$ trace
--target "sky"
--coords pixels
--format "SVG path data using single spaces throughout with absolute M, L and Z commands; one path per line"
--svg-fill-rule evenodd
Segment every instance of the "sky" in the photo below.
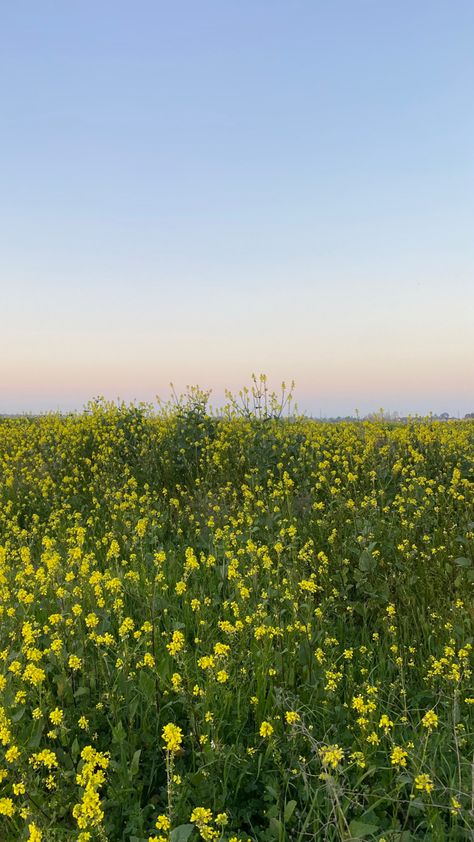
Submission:
M 194 383 L 213 390 L 211 401 L 218 406 L 226 387 L 235 392 L 250 381 L 252 372 L 266 372 L 271 385 L 295 379 L 298 407 L 312 415 L 335 416 L 375 410 L 464 414 L 474 410 L 474 5 L 471 0 L 305 0 L 196 0 L 58 3 L 50 0 L 17 0 L 0 6 L 0 413 L 79 409 L 94 396 L 149 401 Z

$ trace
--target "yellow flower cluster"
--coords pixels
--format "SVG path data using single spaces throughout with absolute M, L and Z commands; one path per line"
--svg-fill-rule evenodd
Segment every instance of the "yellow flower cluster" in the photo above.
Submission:
M 162 733 L 162 740 L 167 751 L 173 754 L 180 750 L 182 745 L 183 737 L 182 729 L 178 726 L 172 723 L 169 723 L 164 726 Z
M 321 759 L 322 765 L 329 768 L 337 769 L 344 757 L 344 751 L 339 745 L 336 744 L 332 745 L 322 746 L 319 751 Z
M 303 417 L 255 419 L 249 395 L 218 415 L 206 414 L 198 390 L 183 404 L 154 413 L 150 407 L 94 402 L 81 414 L 0 419 L 0 840 L 37 842 L 70 833 L 80 842 L 129 836 L 163 842 L 186 835 L 224 842 L 277 838 L 323 838 L 348 832 L 374 804 L 382 828 L 400 827 L 415 840 L 436 831 L 441 839 L 468 838 L 474 831 L 470 800 L 474 722 L 472 585 L 474 581 L 474 423 L 421 420 L 324 423 Z

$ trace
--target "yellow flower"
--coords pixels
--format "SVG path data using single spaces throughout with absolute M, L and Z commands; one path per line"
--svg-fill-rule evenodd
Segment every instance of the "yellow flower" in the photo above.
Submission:
M 202 839 L 206 842 L 213 842 L 219 838 L 220 834 L 217 830 L 207 825 L 203 825 L 205 826 L 200 827 L 200 834 Z
M 13 794 L 17 796 L 25 793 L 26 789 L 25 785 L 22 781 L 18 783 L 14 783 L 13 786 Z
M 427 774 L 420 774 L 415 777 L 415 787 L 416 789 L 429 794 L 433 789 L 434 785 L 429 775 Z
M 215 661 L 214 656 L 211 655 L 207 656 L 203 656 L 198 659 L 198 666 L 204 670 L 209 669 L 213 669 L 215 665 Z
M 190 822 L 198 825 L 198 827 L 208 824 L 212 821 L 212 811 L 208 808 L 200 807 L 196 807 L 192 812 L 190 818 Z
M 359 751 L 355 751 L 350 754 L 350 759 L 354 761 L 354 762 L 358 767 L 363 769 L 366 767 L 366 763 L 365 758 L 363 752 Z
M 423 717 L 421 721 L 423 726 L 424 727 L 430 730 L 438 726 L 439 719 L 437 714 L 432 709 L 427 711 L 427 712 Z
M 55 725 L 59 725 L 63 722 L 64 714 L 62 710 L 58 708 L 56 708 L 50 713 L 49 717 L 50 721 Z
M 151 653 L 147 651 L 144 655 L 143 660 L 143 665 L 152 668 L 155 666 L 155 659 Z
M 385 733 L 386 735 L 392 726 L 393 728 L 393 721 L 389 719 L 389 718 L 386 714 L 382 715 L 379 721 L 379 728 L 383 728 Z
M 4 798 L 0 798 L 0 816 L 3 815 L 8 817 L 12 817 L 15 812 L 15 807 L 11 798 L 2 797 Z
M 167 644 L 166 648 L 172 656 L 174 656 L 183 650 L 185 641 L 184 635 L 181 631 L 177 630 L 173 632 L 171 641 Z
M 168 817 L 164 814 L 160 814 L 157 818 L 155 826 L 158 830 L 162 830 L 166 831 L 170 829 L 171 823 Z
M 38 769 L 42 765 L 49 770 L 53 769 L 58 767 L 58 761 L 54 752 L 54 751 L 47 749 L 43 749 L 42 751 L 32 754 L 29 759 L 29 763 L 33 766 L 34 769 Z
M 226 656 L 229 654 L 230 650 L 230 646 L 226 644 L 219 642 L 214 645 L 214 654 L 217 656 Z
M 148 523 L 148 519 L 146 518 L 142 518 L 137 522 L 136 527 L 136 532 L 139 537 L 142 538 L 144 537 Z
M 132 618 L 126 617 L 121 624 L 119 628 L 119 636 L 122 638 L 127 637 L 129 633 L 134 630 L 134 622 Z
M 76 671 L 81 668 L 82 663 L 81 659 L 78 656 L 74 655 L 70 655 L 68 661 L 68 666 L 69 666 L 71 670 Z
M 86 616 L 85 621 L 87 627 L 90 628 L 94 628 L 98 625 L 99 621 L 98 617 L 95 613 L 91 612 Z
M 8 763 L 12 763 L 16 761 L 20 756 L 20 752 L 17 746 L 11 746 L 6 752 L 5 754 L 5 758 Z
M 217 672 L 216 678 L 219 683 L 226 683 L 229 677 L 229 674 L 225 671 L 227 670 L 221 670 Z
M 301 580 L 298 584 L 300 589 L 307 592 L 314 593 L 313 594 L 317 592 L 318 588 L 315 582 L 311 578 L 306 580 Z
M 181 690 L 182 686 L 182 678 L 180 674 L 178 673 L 174 673 L 171 678 L 172 687 L 175 692 L 179 692 Z
M 390 756 L 391 764 L 394 765 L 406 767 L 406 759 L 408 755 L 407 751 L 402 748 L 398 746 L 394 746 Z
M 162 737 L 166 750 L 173 754 L 179 751 L 182 745 L 183 735 L 181 728 L 170 722 L 169 724 L 165 725 L 162 731 Z
M 36 666 L 32 663 L 28 663 L 23 673 L 23 678 L 28 681 L 34 686 L 40 685 L 46 678 L 46 674 L 44 670 Z
M 323 766 L 329 767 L 335 769 L 338 767 L 344 756 L 344 751 L 336 744 L 333 745 L 323 746 L 319 749 L 319 752 Z
M 285 712 L 285 719 L 287 723 L 291 725 L 296 723 L 300 721 L 300 717 L 298 713 L 294 711 L 289 711 Z
M 261 737 L 267 738 L 271 737 L 274 732 L 274 728 L 273 727 L 269 722 L 265 721 L 264 720 L 261 724 L 259 732 Z

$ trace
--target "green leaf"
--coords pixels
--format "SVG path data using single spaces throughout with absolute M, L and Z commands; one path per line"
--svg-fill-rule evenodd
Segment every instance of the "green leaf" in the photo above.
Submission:
M 25 711 L 26 707 L 22 707 L 12 715 L 11 714 L 10 719 L 14 722 L 18 722 L 23 718 Z
M 134 753 L 130 766 L 129 774 L 131 778 L 135 777 L 138 772 L 141 752 L 141 748 Z
M 369 572 L 374 570 L 377 563 L 375 559 L 372 555 L 368 550 L 365 550 L 361 553 L 358 564 L 359 569 L 363 572 Z
M 351 836 L 359 839 L 363 839 L 374 834 L 379 830 L 379 826 L 374 824 L 370 824 L 362 821 L 354 820 L 350 822 L 349 828 Z
M 66 691 L 68 686 L 68 682 L 64 676 L 61 675 L 56 677 L 57 691 L 58 698 L 61 699 L 64 695 Z
M 140 696 L 138 695 L 133 699 L 132 699 L 129 705 L 128 710 L 128 722 L 132 722 L 135 716 L 139 706 L 140 702 Z
M 170 838 L 171 842 L 187 842 L 194 829 L 194 824 L 183 824 L 171 830 Z
M 271 785 L 269 784 L 265 788 L 267 793 L 271 796 L 274 801 L 278 801 L 279 795 L 278 791 Z
M 138 686 L 140 690 L 146 698 L 150 698 L 154 691 L 155 685 L 155 681 L 154 677 L 144 670 L 141 670 L 138 680 Z
M 118 724 L 114 727 L 112 729 L 113 742 L 121 743 L 125 741 L 126 733 L 121 720 L 119 720 Z
M 270 817 L 269 828 L 271 836 L 276 839 L 280 839 L 283 834 L 283 826 L 281 821 L 274 817 Z
M 290 800 L 290 801 L 286 803 L 284 811 L 284 820 L 285 824 L 289 822 L 293 814 L 296 807 L 297 802 L 294 800 Z
M 472 565 L 472 560 L 468 558 L 464 557 L 459 557 L 455 559 L 454 563 L 458 566 L 464 568 L 470 568 Z
M 199 787 L 205 779 L 205 777 L 202 772 L 203 771 L 199 771 L 190 774 L 188 778 L 189 782 L 191 783 L 193 787 Z
M 32 733 L 28 742 L 28 746 L 30 749 L 37 748 L 40 744 L 44 729 L 44 724 L 40 721 L 35 724 Z

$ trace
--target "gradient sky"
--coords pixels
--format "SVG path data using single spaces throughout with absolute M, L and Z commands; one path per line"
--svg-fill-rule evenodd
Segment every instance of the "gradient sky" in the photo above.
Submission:
M 315 414 L 334 415 L 384 408 L 404 412 L 474 412 L 474 3 L 470 0 L 264 0 L 82 1 L 78 3 L 17 0 L 0 4 L 0 412 L 80 408 L 93 395 L 143 400 L 169 395 L 168 381 L 211 388 L 217 404 L 226 385 L 234 391 L 249 381 L 252 372 L 266 371 L 271 383 L 295 379 L 299 408 Z

